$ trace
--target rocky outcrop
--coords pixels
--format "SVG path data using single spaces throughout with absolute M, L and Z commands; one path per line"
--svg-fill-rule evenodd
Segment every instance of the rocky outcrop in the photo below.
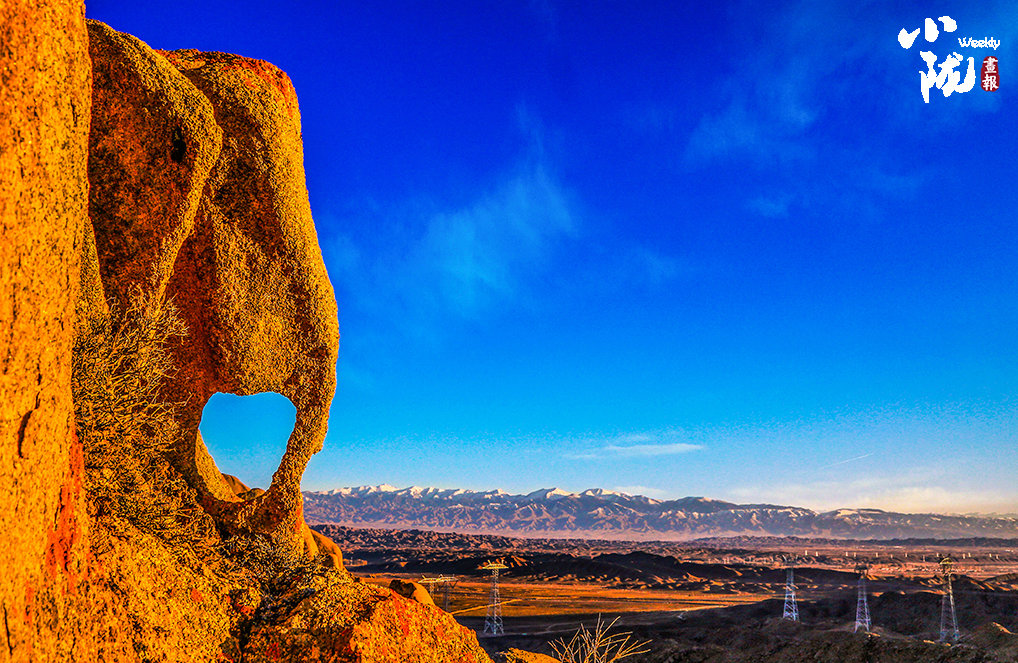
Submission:
M 425 605 L 435 606 L 435 604 L 428 591 L 419 583 L 411 581 L 402 580 L 397 578 L 390 582 L 389 588 L 399 595 Z
M 340 570 L 344 569 L 342 552 L 335 542 L 324 534 L 308 527 L 306 523 L 302 523 L 301 535 L 304 546 L 304 554 L 307 559 L 317 560 L 321 564 L 327 568 Z M 266 492 L 258 488 L 251 489 L 237 477 L 223 473 L 222 477 L 225 483 L 236 496 L 242 499 L 252 499 Z
M 89 20 L 96 106 L 90 141 L 91 210 L 100 283 L 84 289 L 92 302 L 100 284 L 109 299 L 125 310 L 136 297 L 171 298 L 189 330 L 172 349 L 179 373 L 167 386 L 173 400 L 181 403 L 182 441 L 174 453 L 175 464 L 199 492 L 203 505 L 226 532 L 257 532 L 294 549 L 306 545 L 299 482 L 310 456 L 322 447 L 335 380 L 338 333 L 335 298 L 319 250 L 305 186 L 299 112 L 295 93 L 286 75 L 268 63 L 220 53 L 156 52 L 139 40 Z M 197 434 L 203 406 L 217 391 L 242 395 L 273 391 L 286 395 L 297 408 L 296 424 L 271 485 L 263 494 L 242 500 L 226 487 Z
M 58 660 L 69 655 L 73 640 L 64 636 L 74 627 L 77 645 L 86 657 L 91 650 L 89 630 L 62 622 L 60 614 L 74 610 L 87 568 L 88 535 L 82 493 L 82 448 L 74 433 L 71 388 L 71 356 L 83 229 L 87 226 L 87 146 L 90 108 L 89 63 L 82 1 L 54 0 L 43 5 L 25 0 L 6 0 L 0 4 L 0 506 L 0 536 L 4 557 L 0 588 L 4 627 L 0 632 L 0 660 L 27 661 Z
M 490 659 L 479 645 L 475 633 L 460 626 L 451 615 L 433 606 L 425 605 L 387 590 L 363 583 L 346 580 L 322 578 L 310 589 L 312 595 L 291 608 L 284 622 L 252 627 L 247 643 L 245 663 L 290 661 L 357 663 L 490 663 Z
M 188 378 L 178 383 L 190 406 L 184 422 L 195 430 L 204 404 L 216 391 L 243 395 L 273 390 L 289 398 L 296 407 L 296 422 L 280 465 L 264 495 L 244 503 L 210 503 L 221 519 L 242 530 L 269 531 L 282 543 L 299 531 L 302 523 L 300 480 L 310 456 L 320 450 L 325 437 L 329 406 L 334 392 L 338 334 L 335 297 L 319 249 L 305 185 L 300 120 L 295 92 L 287 76 L 269 63 L 218 53 L 182 51 L 166 55 L 210 101 L 223 134 L 223 146 L 203 193 L 195 230 L 181 249 L 169 288 L 193 334 L 176 350 L 181 373 Z M 183 448 L 179 461 L 187 468 L 189 451 Z
M 560 663 L 559 660 L 543 654 L 525 651 L 515 648 L 511 648 L 504 652 L 500 652 L 495 659 L 496 663 Z
M 343 556 L 340 548 L 332 539 L 315 530 L 311 530 L 305 523 L 304 528 L 305 534 L 309 533 L 317 549 L 318 559 L 319 563 L 329 568 L 338 569 L 344 569 Z
M 445 661 L 489 663 L 474 634 L 441 610 L 356 581 L 345 571 L 337 544 L 304 525 L 299 485 L 305 464 L 321 448 L 334 387 L 338 337 L 335 302 L 319 251 L 304 184 L 299 115 L 294 91 L 285 75 L 268 63 L 217 53 L 161 53 L 100 23 L 85 22 L 81 2 L 0 3 L 0 411 L 0 538 L 7 561 L 0 582 L 0 661 Z M 213 392 L 244 394 L 277 390 L 298 408 L 295 429 L 268 491 L 253 490 L 221 475 L 197 432 L 202 409 Z M 160 359 L 179 326 L 165 300 L 174 300 L 188 329 L 171 350 L 178 372 L 167 377 Z M 91 381 L 79 362 L 93 353 L 102 358 L 105 378 Z M 90 405 L 115 402 L 121 409 L 115 422 Z M 84 397 L 83 384 L 102 385 L 105 396 Z M 157 326 L 139 327 L 153 311 L 165 316 Z M 159 380 L 137 375 L 142 370 L 157 371 Z M 76 420 L 87 447 L 75 435 Z

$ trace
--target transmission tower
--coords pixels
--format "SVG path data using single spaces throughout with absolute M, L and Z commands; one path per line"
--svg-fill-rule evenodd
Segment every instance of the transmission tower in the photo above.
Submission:
M 795 622 L 799 622 L 799 617 L 796 600 L 796 587 L 794 583 L 794 569 L 790 565 L 787 570 L 787 575 L 784 606 L 782 618 Z
M 500 570 L 510 568 L 497 560 L 496 562 L 488 562 L 480 567 L 481 570 L 491 570 L 491 587 L 488 606 L 484 625 L 483 634 L 490 634 L 494 636 L 499 636 L 504 634 L 498 583 L 499 575 Z
M 957 623 L 951 576 L 952 562 L 949 557 L 944 556 L 940 561 L 942 571 L 943 587 L 940 633 L 940 642 L 957 642 L 960 636 Z
M 441 575 L 437 577 L 422 577 L 419 583 L 428 587 L 430 595 L 435 598 L 434 590 L 437 584 L 441 586 L 443 597 L 442 596 L 443 609 L 448 613 L 450 605 L 450 595 L 451 589 L 455 586 L 459 579 L 455 576 L 449 576 Z
M 868 568 L 865 564 L 861 564 L 856 567 L 856 571 L 860 573 L 858 584 L 858 596 L 855 626 L 853 632 L 858 632 L 861 628 L 864 633 L 870 633 L 871 627 L 871 621 L 868 603 L 868 595 L 866 589 L 866 573 Z

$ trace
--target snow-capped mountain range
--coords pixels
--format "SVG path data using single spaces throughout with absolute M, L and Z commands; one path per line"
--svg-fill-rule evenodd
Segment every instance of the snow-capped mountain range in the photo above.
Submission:
M 556 488 L 542 489 L 526 494 L 511 494 L 501 490 L 477 491 L 413 486 L 403 489 L 384 484 L 304 493 L 305 518 L 311 523 L 331 523 L 359 527 L 419 528 L 470 533 L 490 533 L 558 537 L 579 536 L 628 539 L 687 539 L 700 537 L 745 535 L 850 538 L 905 538 L 1018 537 L 1018 518 L 1010 516 L 967 516 L 893 513 L 875 509 L 840 509 L 823 513 L 800 507 L 762 504 L 738 504 L 699 497 L 663 500 L 597 488 L 575 493 Z

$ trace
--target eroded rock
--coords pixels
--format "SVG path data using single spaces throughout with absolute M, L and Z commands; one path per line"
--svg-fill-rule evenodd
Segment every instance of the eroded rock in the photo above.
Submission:
M 332 539 L 310 528 L 304 523 L 301 529 L 301 536 L 304 546 L 304 554 L 307 559 L 316 559 L 325 567 L 338 570 L 344 569 L 342 552 Z M 246 500 L 253 499 L 262 495 L 266 492 L 259 488 L 250 488 L 237 477 L 223 473 L 222 478 L 225 484 L 239 499 Z
M 318 558 L 320 562 L 327 567 L 335 569 L 344 569 L 343 556 L 340 548 L 332 539 L 315 530 L 308 528 L 316 546 L 318 551 Z
M 186 405 L 179 409 L 184 441 L 173 453 L 173 462 L 199 492 L 203 506 L 226 532 L 257 532 L 294 549 L 307 545 L 299 482 L 310 456 L 322 448 L 335 381 L 338 330 L 335 299 L 319 250 L 305 185 L 299 111 L 293 87 L 285 74 L 269 63 L 226 54 L 191 51 L 156 52 L 137 39 L 90 20 L 96 104 L 90 143 L 91 210 L 95 243 L 84 243 L 86 263 L 82 311 L 101 315 L 103 294 L 125 310 L 133 297 L 165 295 L 175 303 L 189 330 L 171 349 L 179 370 L 168 384 L 169 398 Z M 297 409 L 295 426 L 271 485 L 264 494 L 240 499 L 225 483 L 197 433 L 203 407 L 216 392 L 246 395 L 269 391 L 287 396 Z
M 222 132 L 216 122 L 211 104 L 168 60 L 135 37 L 116 31 L 100 22 L 88 20 L 89 49 L 93 65 L 93 99 L 89 149 L 89 216 L 94 229 L 98 268 L 105 294 L 124 312 L 139 294 L 161 297 L 170 278 L 181 245 L 194 229 L 195 215 L 204 185 L 221 148 Z
M 236 530 L 266 532 L 282 544 L 302 545 L 301 477 L 311 455 L 321 449 L 334 390 L 338 335 L 335 297 L 320 254 L 305 185 L 299 112 L 293 87 L 286 75 L 268 63 L 227 54 L 177 50 L 166 56 L 210 100 L 223 133 L 223 147 L 207 183 L 197 215 L 195 230 L 181 248 L 169 289 L 192 333 L 175 351 L 184 378 L 176 383 L 189 404 L 184 416 L 185 430 L 196 430 L 204 404 L 216 391 L 243 395 L 271 391 L 287 396 L 296 407 L 296 423 L 278 470 L 264 495 L 240 503 L 217 500 L 209 490 L 205 505 L 224 523 Z M 206 480 L 193 462 L 194 449 L 183 448 L 177 462 L 200 488 Z

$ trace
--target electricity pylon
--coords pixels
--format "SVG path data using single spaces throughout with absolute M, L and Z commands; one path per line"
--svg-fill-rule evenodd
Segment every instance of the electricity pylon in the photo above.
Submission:
M 428 586 L 430 595 L 435 598 L 434 590 L 436 585 L 441 585 L 443 596 L 443 609 L 448 613 L 450 605 L 450 593 L 451 589 L 458 581 L 457 576 L 449 576 L 441 575 L 437 577 L 421 577 L 420 584 Z
M 480 567 L 481 570 L 490 570 L 492 581 L 488 605 L 483 632 L 483 634 L 490 634 L 494 636 L 504 635 L 504 631 L 501 610 L 501 604 L 498 585 L 499 573 L 500 570 L 510 568 L 500 562 L 488 562 Z
M 868 595 L 866 589 L 866 574 L 868 567 L 864 564 L 856 566 L 856 571 L 860 573 L 858 584 L 858 595 L 856 617 L 855 624 L 853 632 L 858 632 L 861 628 L 864 633 L 870 633 L 871 627 L 871 620 L 868 605 Z
M 960 636 L 957 623 L 951 576 L 952 568 L 952 562 L 949 557 L 944 556 L 940 561 L 943 581 L 943 590 L 941 611 L 940 642 L 957 642 Z
M 796 600 L 796 587 L 794 583 L 794 571 L 792 565 L 787 568 L 787 575 L 785 597 L 783 612 L 782 618 L 795 622 L 799 622 L 799 617 Z

